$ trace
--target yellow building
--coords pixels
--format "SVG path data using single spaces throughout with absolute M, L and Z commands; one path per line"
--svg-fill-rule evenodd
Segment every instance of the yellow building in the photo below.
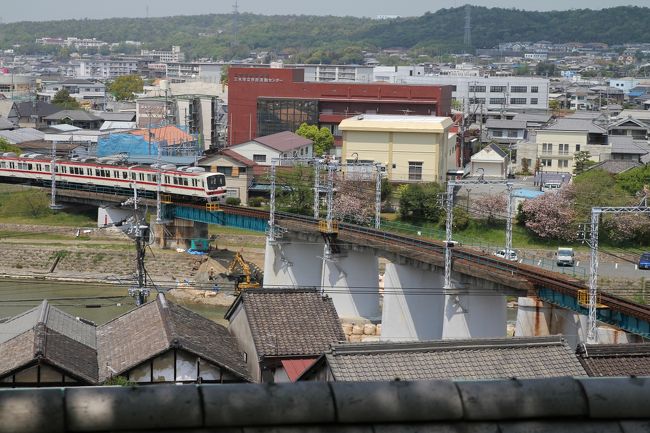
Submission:
M 455 160 L 453 153 L 455 142 L 455 135 L 449 134 L 452 120 L 446 117 L 387 115 L 368 115 L 364 114 L 343 120 L 340 124 L 339 128 L 343 135 L 343 145 L 341 153 L 342 162 L 378 163 L 385 164 L 389 181 L 397 182 L 444 182 L 449 168 L 455 168 Z

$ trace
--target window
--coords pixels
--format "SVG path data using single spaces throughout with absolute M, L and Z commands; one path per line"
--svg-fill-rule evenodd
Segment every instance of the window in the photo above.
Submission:
M 481 93 L 485 92 L 486 90 L 486 86 L 472 85 L 470 85 L 469 88 L 469 92 L 472 93 L 476 92 Z
M 508 138 L 517 138 L 518 136 L 518 131 L 516 130 L 509 130 L 508 133 Z
M 289 130 L 294 132 L 302 123 L 313 124 L 318 124 L 319 112 L 318 101 L 314 100 L 259 98 L 257 104 L 257 127 L 258 137 Z
M 455 85 L 450 86 L 452 87 L 452 91 L 454 92 L 457 91 L 457 86 Z
M 568 168 L 568 160 L 559 160 L 558 163 L 558 167 L 561 168 Z
M 486 100 L 486 98 L 470 98 L 469 101 L 470 104 L 476 105 L 480 104 L 484 104 Z
M 530 104 L 533 105 L 537 105 L 538 103 L 538 98 L 531 98 L 530 100 Z
M 547 167 L 552 167 L 552 160 L 550 159 L 542 159 L 541 162 L 542 166 Z
M 531 86 L 531 93 L 538 93 L 538 86 Z
M 576 148 L 575 151 L 578 152 L 580 151 L 580 144 L 576 144 Z
M 421 162 L 409 162 L 409 180 L 415 181 L 422 180 L 422 169 L 423 163 Z
M 543 143 L 542 146 L 542 153 L 545 154 L 550 154 L 552 153 L 553 145 L 552 143 Z
M 254 154 L 253 157 L 253 161 L 256 162 L 266 162 L 266 155 L 260 154 Z
M 515 105 L 525 105 L 527 101 L 526 98 L 511 98 L 510 100 L 510 104 Z
M 511 92 L 512 93 L 526 93 L 527 91 L 527 86 L 511 86 L 510 90 Z
M 503 131 L 499 130 L 494 130 L 496 131 L 492 131 L 492 136 L 495 137 L 503 137 Z
M 490 92 L 497 93 L 504 93 L 506 90 L 506 86 L 491 86 L 490 88 Z
M 569 145 L 567 144 L 559 144 L 559 154 L 564 155 L 568 155 L 569 151 Z
M 490 104 L 505 104 L 506 100 L 505 98 L 489 98 Z

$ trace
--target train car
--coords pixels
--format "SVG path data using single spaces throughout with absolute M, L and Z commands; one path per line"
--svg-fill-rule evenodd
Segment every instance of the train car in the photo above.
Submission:
M 226 192 L 225 176 L 221 173 L 206 172 L 198 167 L 177 168 L 169 165 L 158 167 L 139 165 L 125 165 L 109 160 L 93 160 L 77 161 L 57 159 L 54 168 L 58 188 L 111 192 L 117 193 L 135 189 L 149 196 L 155 196 L 158 189 L 158 175 L 161 174 L 161 192 L 175 201 L 186 202 L 218 202 L 224 199 Z M 0 157 L 0 177 L 6 181 L 28 183 L 36 185 L 49 185 L 52 179 L 51 166 L 51 158 L 44 155 L 3 153 Z

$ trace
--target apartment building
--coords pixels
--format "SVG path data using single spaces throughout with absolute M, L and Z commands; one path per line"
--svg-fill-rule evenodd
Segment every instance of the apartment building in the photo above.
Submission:
M 480 106 L 485 109 L 492 110 L 506 109 L 511 110 L 548 110 L 549 80 L 545 78 L 529 77 L 520 77 L 442 76 L 420 75 L 406 76 L 400 72 L 390 77 L 387 81 L 402 84 L 433 85 L 452 85 L 452 98 L 460 104 L 470 108 Z
M 61 90 L 67 90 L 71 97 L 76 99 L 83 104 L 87 104 L 96 108 L 102 108 L 98 106 L 103 106 L 106 93 L 106 88 L 105 84 L 98 81 L 78 79 L 72 79 L 61 81 L 43 82 L 40 90 L 37 94 L 39 100 L 48 102 Z
M 134 74 L 138 72 L 138 61 L 134 59 L 85 59 L 72 62 L 66 74 L 75 78 L 88 79 L 112 79 L 121 76 Z
M 164 63 L 179 62 L 183 62 L 185 59 L 185 54 L 181 50 L 180 46 L 172 46 L 171 51 L 145 50 L 141 50 L 141 57 L 158 62 Z
M 367 83 L 373 81 L 373 67 L 369 66 L 349 65 L 294 65 L 304 70 L 304 80 L 314 82 L 331 82 L 335 81 L 350 82 L 358 82 Z
M 611 144 L 608 139 L 607 129 L 597 124 L 591 118 L 568 117 L 562 118 L 542 129 L 538 129 L 527 141 L 522 142 L 517 145 L 517 165 L 520 170 L 523 165 L 527 165 L 531 171 L 534 167 L 538 158 L 544 170 L 562 172 L 572 172 L 575 166 L 574 157 L 576 152 L 583 151 L 589 151 L 592 161 L 599 162 L 609 159 L 611 155 Z

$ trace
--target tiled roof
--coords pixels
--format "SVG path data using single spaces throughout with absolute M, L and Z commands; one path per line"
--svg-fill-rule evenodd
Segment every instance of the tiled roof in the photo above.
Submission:
M 542 338 L 527 338 L 458 340 L 406 343 L 339 344 L 332 346 L 331 350 L 325 354 L 326 361 L 336 381 L 422 380 L 443 379 L 473 380 L 507 378 L 541 378 L 567 376 L 586 376 L 586 373 L 565 341 L 558 337 L 546 337 Z
M 255 141 L 280 152 L 285 152 L 300 148 L 312 144 L 312 141 L 289 131 L 282 132 L 266 136 L 254 138 Z
M 605 134 L 606 130 L 599 126 L 594 123 L 592 119 L 574 118 L 566 117 L 568 118 L 563 118 L 557 119 L 556 123 L 554 123 L 542 129 L 550 130 L 567 131 L 585 131 L 589 133 L 596 133 Z
M 581 363 L 587 372 L 589 376 L 599 377 L 612 376 L 650 376 L 650 343 L 635 343 L 631 344 L 595 345 L 580 345 L 577 350 L 578 358 Z
M 17 104 L 19 113 L 21 117 L 29 117 L 33 115 L 43 117 L 63 111 L 63 108 L 53 104 L 43 101 L 38 101 L 34 102 L 22 102 Z
M 241 302 L 246 313 L 256 349 L 260 357 L 289 356 L 316 356 L 325 352 L 330 344 L 346 340 L 332 300 L 319 294 L 316 289 L 255 289 L 242 292 L 225 316 L 228 320 Z
M 53 120 L 55 121 L 64 119 L 69 118 L 75 121 L 98 121 L 102 119 L 84 110 L 64 110 L 47 116 L 44 120 Z
M 599 163 L 592 166 L 587 169 L 590 170 L 594 170 L 601 169 L 613 174 L 618 174 L 637 167 L 644 165 L 640 162 L 635 160 L 629 159 L 624 159 L 618 160 L 611 159 Z
M 173 348 L 183 349 L 229 370 L 234 374 L 246 380 L 250 380 L 245 364 L 234 339 L 224 327 L 200 315 L 175 304 L 167 302 L 162 294 L 157 299 L 127 313 L 105 324 L 98 328 L 98 352 L 99 380 L 103 381 L 112 374 L 120 374 L 155 356 Z
M 235 151 L 231 149 L 221 149 L 220 153 L 237 161 L 249 167 L 253 167 L 254 166 L 258 164 Z
M 97 360 L 95 330 L 95 326 L 78 320 L 73 316 L 49 305 L 47 301 L 43 301 L 40 305 L 24 313 L 14 317 L 0 324 L 0 375 L 6 374 L 31 362 L 36 359 L 41 358 L 58 367 L 69 375 L 83 379 L 89 383 L 95 383 L 97 379 Z

